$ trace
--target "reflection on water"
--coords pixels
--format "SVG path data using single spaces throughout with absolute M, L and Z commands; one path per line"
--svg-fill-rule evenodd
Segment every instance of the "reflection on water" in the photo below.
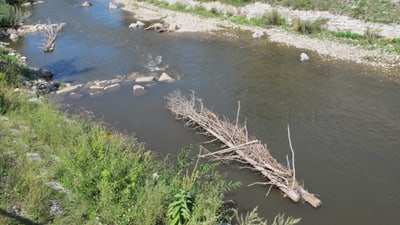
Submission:
M 225 37 L 197 34 L 180 35 L 176 34 L 160 34 L 129 29 L 128 24 L 134 20 L 131 14 L 119 11 L 109 12 L 106 1 L 97 0 L 90 9 L 75 8 L 76 1 L 53 0 L 36 6 L 32 20 L 43 20 L 49 18 L 67 23 L 59 37 L 55 52 L 46 55 L 37 47 L 40 42 L 40 35 L 31 35 L 21 40 L 18 47 L 22 53 L 27 56 L 31 65 L 55 71 L 56 79 L 74 82 L 84 82 L 96 79 L 111 78 L 118 74 L 127 74 L 135 71 L 146 74 L 154 73 L 158 75 L 164 70 L 173 77 L 182 76 L 182 79 L 171 84 L 157 84 L 149 89 L 143 96 L 133 96 L 131 86 L 125 86 L 119 91 L 111 92 L 96 98 L 87 96 L 79 100 L 66 98 L 65 102 L 78 107 L 83 106 L 119 129 L 135 132 L 140 141 L 144 141 L 147 147 L 163 155 L 174 154 L 183 146 L 208 140 L 174 119 L 165 108 L 164 96 L 178 88 L 187 93 L 193 89 L 203 100 L 205 105 L 218 113 L 233 118 L 236 112 L 237 100 L 241 102 L 241 119 L 246 118 L 250 133 L 267 143 L 273 155 L 283 162 L 290 151 L 286 134 L 286 125 L 290 124 L 293 144 L 296 154 L 296 173 L 310 191 L 321 195 L 323 206 L 316 210 L 305 204 L 294 204 L 283 198 L 278 191 L 274 191 L 265 199 L 267 188 L 262 186 L 246 186 L 261 178 L 249 171 L 238 169 L 238 165 L 227 165 L 220 168 L 231 179 L 241 179 L 243 187 L 226 197 L 235 199 L 242 209 L 250 209 L 258 205 L 261 214 L 269 218 L 282 211 L 291 216 L 303 218 L 303 224 L 346 224 L 395 224 L 398 220 L 396 214 L 400 206 L 400 163 L 400 96 L 399 85 L 387 81 L 379 82 L 368 68 L 338 61 L 326 62 L 310 52 L 311 60 L 307 62 L 299 62 L 299 55 L 303 50 L 275 45 L 264 40 L 251 40 L 248 33 L 237 32 L 240 38 L 227 41 Z M 372 76 L 360 76 L 365 72 Z

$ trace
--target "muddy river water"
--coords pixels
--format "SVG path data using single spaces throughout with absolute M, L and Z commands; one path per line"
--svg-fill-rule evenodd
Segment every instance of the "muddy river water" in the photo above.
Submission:
M 400 85 L 376 76 L 384 72 L 345 62 L 323 60 L 316 54 L 291 47 L 279 46 L 264 39 L 253 40 L 250 33 L 233 31 L 237 38 L 206 34 L 160 34 L 148 31 L 128 29 L 128 25 L 135 21 L 132 14 L 120 10 L 108 11 L 108 1 L 94 0 L 91 8 L 74 7 L 80 2 L 71 0 L 52 0 L 32 7 L 32 21 L 67 22 L 58 38 L 55 52 L 44 54 L 39 47 L 42 42 L 41 34 L 26 36 L 14 46 L 27 57 L 30 65 L 51 70 L 55 75 L 54 80 L 78 83 L 99 79 L 110 79 L 119 74 L 128 74 L 132 72 L 161 75 L 160 68 L 178 81 L 171 83 L 160 83 L 148 88 L 145 94 L 138 96 L 132 95 L 132 85 L 125 85 L 120 90 L 107 93 L 98 97 L 84 96 L 80 99 L 66 98 L 62 101 L 76 108 L 84 107 L 117 129 L 135 133 L 139 141 L 146 143 L 146 147 L 163 155 L 176 153 L 184 146 L 208 140 L 174 119 L 165 107 L 165 96 L 174 90 L 179 89 L 186 93 L 193 89 L 203 100 L 205 105 L 217 113 L 235 119 L 237 101 L 241 101 L 241 119 L 247 119 L 249 132 L 267 144 L 272 154 L 281 162 L 285 162 L 285 156 L 290 153 L 286 130 L 286 126 L 290 123 L 292 140 L 296 155 L 296 175 L 303 181 L 310 192 L 319 194 L 324 204 L 317 210 L 306 204 L 294 204 L 281 196 L 279 190 L 274 190 L 266 198 L 267 186 L 246 186 L 260 180 L 259 176 L 247 170 L 240 170 L 238 165 L 221 166 L 221 170 L 230 179 L 241 180 L 243 184 L 241 188 L 228 195 L 226 199 L 234 199 L 242 211 L 258 206 L 261 215 L 270 218 L 280 212 L 290 216 L 303 218 L 301 224 L 316 225 L 353 225 L 400 224 L 399 212 L 400 204 Z M 310 55 L 311 60 L 301 63 L 298 56 L 303 51 Z

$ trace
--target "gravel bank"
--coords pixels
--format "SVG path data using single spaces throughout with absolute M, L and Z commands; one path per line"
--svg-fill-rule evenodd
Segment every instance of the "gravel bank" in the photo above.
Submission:
M 238 28 L 245 30 L 265 32 L 271 41 L 300 48 L 314 51 L 327 59 L 332 58 L 366 64 L 382 68 L 393 69 L 400 69 L 400 57 L 394 54 L 384 53 L 378 50 L 367 50 L 327 40 L 314 39 L 306 36 L 289 33 L 280 28 L 265 29 L 257 27 L 244 25 L 238 25 L 226 20 L 215 18 L 202 18 L 195 15 L 163 9 L 147 3 L 130 0 L 117 0 L 124 5 L 124 9 L 135 13 L 137 18 L 141 20 L 150 20 L 162 18 L 165 22 L 178 24 L 180 28 L 177 32 L 210 32 L 223 29 L 227 27 Z M 284 8 L 276 8 L 280 11 L 285 11 L 285 15 L 295 15 L 303 19 L 314 19 L 324 17 L 329 17 L 334 23 L 328 26 L 335 27 L 328 29 L 339 30 L 348 30 L 348 25 L 352 24 L 359 29 L 353 32 L 361 32 L 368 27 L 381 26 L 376 24 L 366 23 L 343 16 L 338 16 L 325 12 L 319 12 L 311 13 L 307 11 L 291 10 Z M 267 11 L 273 9 L 270 5 L 263 3 L 255 3 L 240 8 L 231 6 L 224 5 L 218 2 L 204 3 L 194 2 L 190 0 L 179 0 L 179 2 L 191 7 L 201 4 L 208 9 L 215 9 L 223 13 L 229 13 L 235 15 L 245 15 L 248 17 L 256 17 L 263 14 Z M 399 25 L 390 26 L 384 25 L 389 28 L 382 33 L 389 32 L 391 36 L 400 36 L 400 29 Z M 171 4 L 178 2 L 178 0 L 167 0 Z

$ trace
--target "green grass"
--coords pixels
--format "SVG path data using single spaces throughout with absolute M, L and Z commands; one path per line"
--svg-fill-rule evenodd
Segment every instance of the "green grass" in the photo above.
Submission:
M 13 27 L 17 26 L 22 22 L 23 18 L 23 14 L 22 12 L 17 6 L 8 4 L 4 0 L 0 0 L 0 27 Z

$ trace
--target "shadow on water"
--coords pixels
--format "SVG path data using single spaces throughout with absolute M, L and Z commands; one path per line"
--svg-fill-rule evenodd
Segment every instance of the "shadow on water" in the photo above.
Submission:
M 63 78 L 81 74 L 84 73 L 88 73 L 94 70 L 95 68 L 96 67 L 91 67 L 79 68 L 76 64 L 77 60 L 79 60 L 79 59 L 75 57 L 75 58 L 69 60 L 63 59 L 60 60 L 55 62 L 50 62 L 52 63 L 43 66 L 42 68 L 51 71 L 55 74 L 56 74 L 55 79 L 65 77 Z
M 29 225 L 42 225 L 39 223 L 37 223 L 31 220 L 14 214 L 10 213 L 5 210 L 1 208 L 0 209 L 0 215 L 11 219 L 18 223 L 18 224 Z

